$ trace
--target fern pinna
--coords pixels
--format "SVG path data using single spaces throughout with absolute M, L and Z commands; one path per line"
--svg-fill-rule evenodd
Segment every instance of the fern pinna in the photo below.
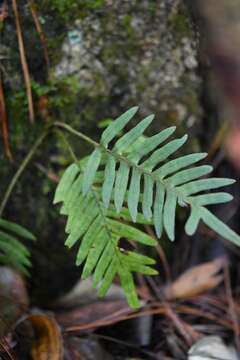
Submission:
M 116 274 L 118 275 L 130 306 L 135 307 L 139 306 L 132 275 L 133 271 L 151 275 L 157 273 L 152 267 L 154 260 L 135 251 L 128 251 L 121 248 L 120 242 L 122 238 L 149 246 L 156 246 L 156 241 L 151 237 L 133 226 L 130 222 L 139 223 L 153 223 L 158 239 L 164 229 L 169 239 L 173 241 L 175 237 L 175 215 L 177 205 L 190 208 L 190 215 L 185 226 L 186 233 L 191 236 L 196 230 L 198 225 L 201 220 L 217 233 L 236 244 L 240 245 L 240 237 L 206 208 L 206 206 L 230 201 L 233 196 L 224 192 L 206 193 L 205 190 L 212 190 L 232 184 L 235 180 L 223 178 L 200 178 L 212 172 L 212 167 L 207 165 L 194 166 L 196 163 L 206 157 L 207 153 L 196 153 L 169 160 L 170 156 L 183 146 L 187 139 L 187 135 L 167 142 L 168 138 L 174 133 L 176 127 L 170 127 L 151 137 L 144 137 L 143 133 L 153 120 L 153 115 L 148 116 L 132 129 L 122 136 L 118 137 L 124 128 L 137 112 L 138 107 L 133 107 L 111 123 L 103 133 L 99 144 L 91 140 L 95 149 L 87 161 L 72 164 L 65 172 L 56 191 L 54 202 L 63 202 L 61 213 L 68 216 L 66 228 L 68 235 L 66 245 L 71 247 L 81 238 L 81 242 L 76 261 L 79 266 L 85 261 L 82 277 L 84 278 L 92 274 L 94 286 L 100 284 L 99 295 L 104 295 L 110 286 Z
M 30 258 L 30 253 L 26 246 L 20 242 L 19 238 L 23 238 L 29 240 L 35 240 L 35 236 L 30 232 L 26 229 L 18 224 L 0 218 L 0 263 L 4 265 L 10 265 L 17 270 L 27 275 L 28 273 L 28 269 L 31 265 Z

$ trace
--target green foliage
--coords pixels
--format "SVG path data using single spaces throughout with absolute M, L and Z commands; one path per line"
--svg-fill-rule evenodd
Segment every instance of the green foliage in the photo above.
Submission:
M 126 251 L 120 247 L 120 239 L 124 238 L 135 241 L 141 244 L 152 246 L 156 245 L 156 241 L 142 231 L 130 225 L 131 218 L 127 208 L 123 208 L 121 213 L 117 214 L 112 207 L 106 208 L 102 201 L 100 192 L 98 186 L 92 187 L 86 196 L 82 194 L 81 189 L 83 185 L 83 174 L 78 165 L 72 164 L 65 172 L 57 188 L 55 196 L 54 203 L 63 202 L 61 213 L 68 216 L 66 231 L 68 235 L 66 245 L 70 248 L 75 245 L 77 241 L 81 239 L 81 242 L 77 256 L 76 263 L 78 266 L 85 261 L 82 274 L 82 278 L 86 278 L 93 273 L 93 285 L 96 286 L 101 282 L 98 292 L 100 296 L 104 296 L 114 279 L 115 275 L 119 276 L 122 286 L 126 293 L 129 304 L 133 307 L 138 307 L 139 305 L 134 285 L 132 273 L 137 272 L 154 276 L 157 272 L 149 266 L 155 264 L 154 260 L 135 251 Z M 142 216 L 138 216 L 139 223 L 146 222 Z
M 177 206 L 190 208 L 190 215 L 186 223 L 185 229 L 187 234 L 192 235 L 196 230 L 200 220 L 223 237 L 236 244 L 240 245 L 240 237 L 208 210 L 205 206 L 228 202 L 232 200 L 232 196 L 224 192 L 206 193 L 206 190 L 212 190 L 235 183 L 233 179 L 219 178 L 200 178 L 212 172 L 212 167 L 207 165 L 196 166 L 195 164 L 206 157 L 206 153 L 191 154 L 170 159 L 183 145 L 187 139 L 186 135 L 178 139 L 168 140 L 175 130 L 175 127 L 170 127 L 151 137 L 144 137 L 144 132 L 155 116 L 150 115 L 122 136 L 119 137 L 124 128 L 134 116 L 138 108 L 133 107 L 114 121 L 104 130 L 99 144 L 89 140 L 96 148 L 88 159 L 72 165 L 67 169 L 57 189 L 54 202 L 63 201 L 62 213 L 68 216 L 66 231 L 68 235 L 65 245 L 72 246 L 82 238 L 77 260 L 77 265 L 86 260 L 83 271 L 83 277 L 94 274 L 94 285 L 100 282 L 99 294 L 104 295 L 113 280 L 115 274 L 118 274 L 130 305 L 134 307 L 138 305 L 132 275 L 133 271 L 151 274 L 156 272 L 147 266 L 150 259 L 134 253 L 134 267 L 132 263 L 132 256 L 121 249 L 119 242 L 121 238 L 153 246 L 155 242 L 152 238 L 130 225 L 129 220 L 136 223 L 149 222 L 154 224 L 156 234 L 160 238 L 164 229 L 170 241 L 175 239 L 175 220 Z M 128 220 L 128 225 L 121 220 Z
M 100 143 L 89 158 L 84 174 L 82 191 L 84 195 L 87 194 L 92 185 L 100 163 L 101 156 L 106 156 L 102 166 L 105 170 L 102 195 L 104 205 L 108 207 L 112 192 L 116 211 L 120 212 L 124 202 L 126 201 L 133 221 L 136 222 L 136 216 L 139 206 L 140 189 L 142 189 L 143 201 L 141 205 L 142 211 L 147 220 L 153 220 L 157 235 L 159 238 L 164 228 L 170 240 L 174 240 L 175 216 L 176 206 L 188 207 L 202 220 L 222 236 L 239 245 L 240 237 L 232 231 L 230 232 L 214 226 L 214 221 L 206 220 L 205 206 L 226 202 L 232 200 L 232 196 L 226 193 L 207 194 L 203 195 L 198 193 L 232 184 L 236 180 L 223 178 L 198 179 L 212 171 L 212 166 L 205 165 L 190 167 L 206 157 L 207 153 L 199 153 L 182 156 L 172 160 L 167 159 L 183 146 L 187 139 L 187 134 L 180 138 L 168 141 L 163 146 L 159 146 L 171 136 L 176 127 L 170 127 L 151 137 L 146 137 L 143 142 L 138 141 L 154 118 L 151 114 L 140 122 L 140 123 L 117 140 L 110 150 L 109 144 L 129 122 L 136 113 L 137 108 L 133 107 L 108 126 L 102 135 Z
M 15 223 L 11 222 L 5 220 L 0 218 L 0 263 L 9 265 L 13 267 L 23 273 L 28 275 L 28 269 L 31 265 L 30 259 L 30 253 L 26 247 L 21 243 L 18 238 L 23 238 L 29 240 L 35 240 L 35 236 L 23 227 Z
M 47 4 L 52 10 L 56 11 L 58 16 L 65 22 L 71 22 L 75 19 L 85 11 L 96 10 L 100 8 L 105 4 L 105 0 L 82 0 L 78 2 L 75 0 L 44 0 Z

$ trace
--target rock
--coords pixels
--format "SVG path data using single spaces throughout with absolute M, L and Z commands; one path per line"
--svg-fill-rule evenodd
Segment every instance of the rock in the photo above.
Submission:
M 116 1 L 107 8 L 103 7 L 101 14 L 92 12 L 78 20 L 67 34 L 62 46 L 62 57 L 55 69 L 55 75 L 59 78 L 70 75 L 79 79 L 79 87 L 87 92 L 89 98 L 98 97 L 98 103 L 107 98 L 110 108 L 114 107 L 112 112 L 119 113 L 119 105 L 125 109 L 131 104 L 141 104 L 141 111 L 143 115 L 153 112 L 158 114 L 160 122 L 167 126 L 171 123 L 185 124 L 190 116 L 194 116 L 195 121 L 198 122 L 202 111 L 198 95 L 201 90 L 201 80 L 197 73 L 198 60 L 197 55 L 198 41 L 186 7 L 177 0 L 163 0 L 149 5 L 149 1 L 142 1 L 133 5 L 131 2 L 124 2 Z M 110 99 L 118 96 L 118 104 L 111 104 Z M 194 121 L 188 121 L 189 128 L 194 125 Z M 178 110 L 184 108 L 184 112 Z

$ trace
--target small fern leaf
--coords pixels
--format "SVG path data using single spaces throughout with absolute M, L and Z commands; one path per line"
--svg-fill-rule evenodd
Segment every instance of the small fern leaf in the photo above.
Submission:
M 139 308 L 140 305 L 136 291 L 132 275 L 130 271 L 125 267 L 127 266 L 121 266 L 118 268 L 118 272 L 120 279 L 121 285 L 125 292 L 127 298 L 128 304 L 129 302 L 130 307 L 135 308 Z
M 163 179 L 167 176 L 185 168 L 203 159 L 207 156 L 207 153 L 195 153 L 197 154 L 193 154 L 182 156 L 173 160 L 169 161 L 161 166 L 159 169 L 154 172 L 155 175 L 159 175 L 161 179 Z
M 171 185 L 176 186 L 181 185 L 183 184 L 199 178 L 200 177 L 210 173 L 213 169 L 212 166 L 204 165 L 203 166 L 195 167 L 185 170 L 180 171 L 174 175 L 166 179 Z
M 146 275 L 152 276 L 154 275 L 158 275 L 158 271 L 148 266 L 146 266 L 140 263 L 135 262 L 137 263 L 131 262 L 133 263 L 129 263 L 128 267 L 131 272 L 135 272 L 140 273 Z
M 133 251 L 128 251 L 125 256 L 127 256 L 127 262 L 130 263 L 139 263 L 143 265 L 153 265 L 157 262 L 155 260 L 147 256 L 137 253 Z
M 239 246 L 240 244 L 240 236 L 237 234 L 224 223 L 220 220 L 213 214 L 207 209 L 203 207 L 199 207 L 199 211 L 202 219 L 204 223 L 208 226 L 218 234 L 226 239 Z
M 105 168 L 104 181 L 102 189 L 102 196 L 103 202 L 106 208 L 108 208 L 110 201 L 114 183 L 115 177 L 115 172 L 116 162 L 113 156 L 110 155 L 108 158 L 107 163 Z
M 120 154 L 126 149 L 130 147 L 131 145 L 135 143 L 136 140 L 142 135 L 145 130 L 150 124 L 152 121 L 154 117 L 154 115 L 150 115 L 144 119 L 137 125 L 117 141 L 113 149 L 114 150 L 118 152 Z
M 98 296 L 101 297 L 105 296 L 112 283 L 114 278 L 116 275 L 118 271 L 118 268 L 119 262 L 116 256 L 111 260 L 111 262 L 107 270 L 101 283 L 100 287 L 98 291 Z
M 75 200 L 81 193 L 82 182 L 83 178 L 82 174 L 78 175 L 77 175 L 73 183 L 72 184 L 71 188 L 69 190 L 66 194 L 64 198 L 65 207 L 68 208 L 73 204 Z
M 89 252 L 98 234 L 101 230 L 102 226 L 102 220 L 100 216 L 98 216 L 93 222 L 85 234 L 82 240 L 77 254 L 76 263 L 77 266 L 81 265 L 88 255 Z
M 35 236 L 25 228 L 15 223 L 2 219 L 0 219 L 0 263 L 8 265 L 13 267 L 21 272 L 26 275 L 28 275 L 28 268 L 31 267 L 30 253 L 26 246 L 19 241 L 18 237 L 24 238 L 28 240 L 35 240 Z
M 233 198 L 233 196 L 227 193 L 223 192 L 217 192 L 219 193 L 214 193 L 199 195 L 192 197 L 187 198 L 187 202 L 188 201 L 191 203 L 193 203 L 200 206 L 212 205 L 221 203 L 225 203 L 231 201 Z
M 102 229 L 96 238 L 92 247 L 89 252 L 88 256 L 83 269 L 82 275 L 82 279 L 84 279 L 88 277 L 92 272 L 96 265 L 102 253 L 108 242 L 108 237 L 107 237 L 104 229 Z
M 36 237 L 29 231 L 20 225 L 9 221 L 3 220 L 5 219 L 0 219 L 0 228 L 4 229 L 15 234 L 15 235 L 32 241 L 36 240 Z
M 116 236 L 114 240 L 113 237 L 111 242 L 108 242 L 103 252 L 99 261 L 98 262 L 94 272 L 93 281 L 93 287 L 96 287 L 97 285 L 102 279 L 106 271 L 110 264 L 113 257 L 114 257 L 115 253 L 114 244 L 113 246 L 112 241 L 117 241 L 116 242 L 120 239 Z
M 68 207 L 64 204 L 61 210 L 60 213 L 64 215 L 68 215 L 68 218 L 65 230 L 65 232 L 69 234 L 71 231 L 72 227 L 76 221 L 80 218 L 81 215 L 84 211 L 87 206 L 87 204 L 82 194 L 80 194 L 75 200 L 74 198 L 71 204 L 70 203 Z M 64 213 L 62 210 L 62 209 L 64 209 Z
M 134 146 L 133 147 L 132 151 L 128 157 L 131 160 L 137 164 L 141 159 L 143 157 L 147 155 L 152 151 L 164 141 L 173 134 L 176 128 L 175 126 L 171 127 L 170 127 L 151 137 L 147 138 L 142 142 L 138 143 Z
M 142 166 L 146 169 L 152 171 L 153 168 L 157 166 L 157 164 L 165 160 L 172 154 L 178 150 L 179 148 L 183 146 L 187 139 L 187 135 L 184 135 L 182 138 L 174 140 L 171 141 L 159 149 L 154 152 L 146 161 L 142 163 Z
M 153 220 L 156 233 L 158 238 L 160 238 L 162 234 L 163 226 L 163 210 L 165 194 L 165 189 L 161 182 L 157 182 L 156 185 L 156 195 L 154 203 Z
M 166 194 L 166 198 L 163 213 L 163 219 L 164 227 L 168 236 L 171 241 L 174 241 L 175 237 L 175 217 L 177 201 L 177 197 L 175 193 L 169 189 L 168 189 Z
M 88 192 L 92 185 L 94 181 L 95 176 L 101 160 L 102 153 L 100 149 L 98 148 L 94 150 L 94 151 L 90 157 L 87 164 L 83 179 L 82 186 L 82 191 L 84 195 Z
M 199 212 L 197 207 L 192 206 L 191 209 L 191 213 L 185 225 L 185 229 L 186 233 L 190 236 L 194 234 L 195 233 L 198 226 L 199 222 L 201 218 L 201 216 Z
M 116 137 L 131 119 L 136 113 L 138 109 L 138 107 L 133 107 L 127 111 L 119 117 L 106 128 L 102 135 L 101 140 L 101 144 L 102 144 L 106 147 L 107 147 L 110 141 Z
M 144 174 L 144 190 L 143 197 L 142 208 L 143 214 L 146 219 L 150 221 L 152 217 L 152 212 L 153 194 L 153 188 L 154 184 L 152 178 L 148 174 Z
M 26 247 L 23 245 L 15 238 L 10 235 L 0 231 L 0 250 L 6 251 L 10 257 L 10 254 L 15 261 L 16 266 L 18 262 L 26 266 L 31 266 L 31 264 L 28 258 L 30 254 Z
M 90 204 L 89 202 L 89 206 L 87 206 L 79 219 L 76 219 L 72 225 L 71 231 L 65 243 L 65 245 L 69 247 L 70 248 L 76 243 L 89 227 L 94 220 L 98 213 L 98 209 L 97 209 L 95 204 L 92 200 Z
M 135 168 L 133 168 L 132 171 L 131 181 L 129 190 L 128 195 L 128 205 L 129 211 L 131 215 L 133 222 L 136 222 L 138 211 L 138 207 L 140 191 L 140 187 L 141 173 Z
M 156 246 L 157 242 L 150 236 L 135 228 L 126 224 L 121 223 L 114 220 L 108 220 L 108 224 L 110 227 L 113 233 L 117 234 L 122 237 L 131 240 L 150 246 Z
M 79 169 L 77 165 L 75 164 L 71 164 L 66 170 L 59 183 L 56 190 L 55 195 L 53 202 L 55 204 L 64 200 L 64 197 L 68 190 L 70 189 L 73 182 L 76 176 L 79 172 Z
M 196 180 L 186 184 L 179 187 L 177 187 L 177 190 L 186 196 L 192 195 L 203 191 L 216 189 L 218 188 L 227 186 L 232 184 L 235 183 L 235 180 L 226 178 L 212 178 L 210 179 L 204 179 Z
M 120 212 L 124 201 L 124 197 L 127 189 L 129 173 L 130 169 L 127 163 L 120 161 L 120 166 L 117 172 L 114 189 L 114 201 L 116 209 L 118 213 Z

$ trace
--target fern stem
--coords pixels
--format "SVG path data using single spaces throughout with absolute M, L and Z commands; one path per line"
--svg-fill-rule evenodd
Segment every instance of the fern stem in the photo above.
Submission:
M 56 134 L 61 137 L 66 147 L 66 148 L 68 151 L 74 162 L 78 165 L 78 160 L 74 152 L 65 135 L 61 130 L 55 129 Z
M 12 179 L 7 188 L 0 206 L 0 217 L 2 217 L 2 214 L 5 208 L 9 198 L 19 178 L 32 158 L 38 148 L 49 132 L 48 130 L 45 130 L 39 137 L 33 145 L 32 147 L 26 156 L 15 174 Z
M 62 128 L 79 137 L 95 147 L 100 147 L 100 144 L 96 142 L 89 137 L 82 133 L 74 129 L 70 126 L 64 123 L 60 122 L 54 122 L 53 125 L 56 125 L 54 126 Z

